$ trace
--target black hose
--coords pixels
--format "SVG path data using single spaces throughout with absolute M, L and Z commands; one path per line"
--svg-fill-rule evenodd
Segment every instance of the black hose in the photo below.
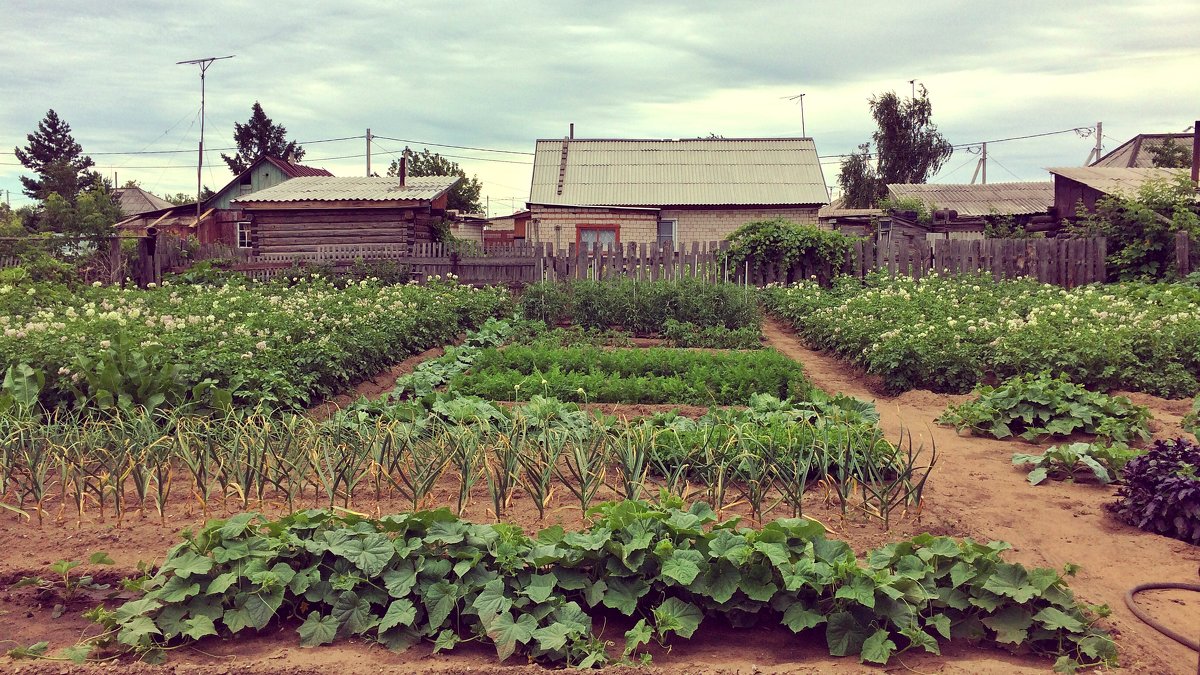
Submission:
M 1151 617 L 1137 605 L 1134 596 L 1140 592 L 1150 590 L 1160 590 L 1173 589 L 1200 592 L 1200 584 L 1194 584 L 1174 582 L 1143 583 L 1134 587 L 1125 594 L 1125 602 L 1129 609 L 1143 622 L 1165 635 L 1195 651 L 1200 652 L 1200 641 L 1191 639 L 1163 625 Z

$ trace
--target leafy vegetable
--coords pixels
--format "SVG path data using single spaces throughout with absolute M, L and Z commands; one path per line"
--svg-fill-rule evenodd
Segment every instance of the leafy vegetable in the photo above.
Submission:
M 1120 520 L 1142 529 L 1200 545 L 1200 445 L 1180 437 L 1174 440 L 1158 441 L 1143 455 L 1131 460 L 1125 467 L 1125 485 L 1119 488 L 1116 502 L 1108 505 Z
M 1028 477 L 1030 484 L 1038 485 L 1048 478 L 1055 480 L 1073 480 L 1080 474 L 1089 475 L 1099 483 L 1105 485 L 1121 479 L 1122 472 L 1127 462 L 1142 454 L 1122 444 L 1109 445 L 1082 443 L 1074 443 L 1067 445 L 1053 446 L 1040 455 L 1016 453 L 1012 458 L 1013 466 L 1033 465 Z

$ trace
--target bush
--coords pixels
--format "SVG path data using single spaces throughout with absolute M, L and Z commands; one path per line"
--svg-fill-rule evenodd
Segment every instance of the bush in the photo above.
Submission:
M 736 230 L 728 237 L 730 247 L 724 256 L 730 266 L 739 268 L 747 263 L 760 274 L 767 267 L 780 266 L 789 271 L 796 265 L 806 271 L 805 276 L 816 275 L 823 284 L 840 272 L 855 239 L 838 232 L 823 230 L 814 225 L 803 225 L 782 219 L 751 221 Z
M 1079 432 L 1124 443 L 1138 438 L 1149 440 L 1148 422 L 1151 416 L 1147 408 L 1133 404 L 1128 398 L 1096 393 L 1065 380 L 1044 373 L 1039 375 L 1019 376 L 1006 381 L 998 387 L 982 387 L 975 400 L 950 406 L 937 421 L 942 424 L 954 425 L 959 431 L 966 427 L 1001 440 L 1016 435 L 1032 442 L 1046 436 L 1066 436 Z
M 755 299 L 741 287 L 731 284 L 715 284 L 693 279 L 666 281 L 642 281 L 623 279 L 608 281 L 581 280 L 566 282 L 546 282 L 530 285 L 521 296 L 521 308 L 524 316 L 552 324 L 569 320 L 584 328 L 601 329 L 620 327 L 641 335 L 661 334 L 668 320 L 693 323 L 703 327 L 718 326 L 733 329 L 759 324 L 761 318 Z
M 1121 479 L 1125 465 L 1132 459 L 1142 454 L 1123 444 L 1109 445 L 1082 443 L 1073 444 L 1050 447 L 1043 455 L 1015 453 L 1011 459 L 1014 466 L 1033 465 L 1028 477 L 1030 484 L 1037 485 L 1048 479 L 1074 481 L 1077 475 L 1090 476 L 1103 486 Z
M 1175 440 L 1159 441 L 1144 455 L 1130 461 L 1125 468 L 1126 484 L 1117 491 L 1118 502 L 1107 505 L 1122 521 L 1147 531 L 1161 534 L 1200 546 L 1200 446 L 1181 437 Z

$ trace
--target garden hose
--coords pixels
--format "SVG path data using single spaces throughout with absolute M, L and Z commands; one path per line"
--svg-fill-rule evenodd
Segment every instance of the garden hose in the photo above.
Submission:
M 1174 582 L 1141 583 L 1129 590 L 1125 596 L 1125 602 L 1129 609 L 1143 622 L 1165 635 L 1195 651 L 1200 652 L 1200 641 L 1189 638 L 1163 625 L 1151 617 L 1137 605 L 1134 596 L 1140 592 L 1150 590 L 1160 590 L 1173 589 L 1200 592 L 1200 584 L 1194 584 Z

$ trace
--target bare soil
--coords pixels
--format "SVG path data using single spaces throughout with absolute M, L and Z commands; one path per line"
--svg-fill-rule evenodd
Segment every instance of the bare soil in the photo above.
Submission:
M 1137 620 L 1124 606 L 1123 593 L 1135 584 L 1156 581 L 1197 582 L 1200 548 L 1129 527 L 1112 518 L 1102 506 L 1112 500 L 1115 489 L 1067 482 L 1030 487 L 1023 471 L 1011 467 L 1011 453 L 1040 447 L 1025 443 L 964 436 L 932 422 L 949 404 L 966 398 L 915 390 L 890 399 L 876 394 L 875 383 L 842 361 L 812 350 L 778 323 L 767 322 L 763 328 L 770 345 L 803 363 L 810 378 L 820 388 L 876 401 L 888 437 L 911 433 L 919 443 L 937 447 L 939 462 L 926 488 L 923 509 L 885 530 L 876 522 L 844 521 L 817 490 L 806 497 L 805 510 L 860 553 L 893 540 L 924 532 L 1012 543 L 1008 558 L 1028 565 L 1060 567 L 1069 561 L 1083 566 L 1070 584 L 1081 601 L 1109 604 L 1114 614 L 1105 622 L 1115 635 L 1125 670 L 1132 673 L 1192 673 L 1198 656 Z M 97 549 L 107 551 L 118 563 L 111 568 L 78 568 L 97 572 L 104 583 L 135 575 L 138 561 L 159 562 L 182 529 L 199 527 L 205 518 L 181 482 L 162 519 L 150 510 L 129 512 L 121 523 L 94 515 L 80 524 L 71 508 L 61 515 L 53 502 L 42 526 L 0 514 L 0 650 L 47 640 L 52 650 L 71 645 L 94 629 L 78 613 L 104 600 L 104 593 L 89 593 L 69 605 L 56 620 L 53 600 L 40 598 L 32 589 L 9 589 L 20 577 L 47 573 L 46 567 L 59 558 L 82 560 Z M 51 661 L 0 661 L 0 670 L 28 673 L 105 672 L 225 674 L 382 673 L 543 673 L 543 668 L 510 661 L 498 665 L 491 647 L 463 646 L 450 653 L 434 655 L 430 646 L 420 645 L 400 655 L 351 639 L 315 649 L 300 649 L 293 623 L 234 640 L 208 639 L 171 653 L 166 667 L 129 663 L 82 667 Z M 912 672 L 921 673 L 1049 673 L 1050 661 L 987 647 L 953 642 L 941 655 L 903 654 L 885 668 L 864 667 L 853 659 L 830 657 L 820 636 L 797 637 L 784 628 L 732 629 L 709 619 L 691 640 L 654 653 L 653 666 L 638 672 L 699 674 Z M 543 520 L 528 497 L 518 492 L 502 517 L 531 531 L 550 525 L 583 526 L 581 507 L 560 490 Z M 1200 602 L 1194 594 L 1169 591 L 1141 594 L 1141 604 L 1162 621 L 1186 632 L 1200 626 Z M 1174 436 L 1185 408 L 1178 403 L 1135 394 L 1130 397 L 1154 410 L 1157 437 Z M 362 489 L 348 508 L 375 515 L 404 511 L 413 505 L 385 495 L 378 499 Z M 370 396 L 389 390 L 396 376 L 440 352 L 430 349 L 353 392 Z M 463 515 L 479 522 L 496 519 L 485 487 L 476 488 Z M 702 414 L 703 409 L 675 406 L 624 406 L 592 405 L 608 414 L 634 416 L 677 407 L 685 414 Z M 455 507 L 458 481 L 447 477 L 437 488 L 430 502 Z M 209 518 L 230 515 L 244 509 L 239 501 L 213 505 Z M 619 644 L 626 625 L 610 620 L 603 637 Z M 277 514 L 281 505 L 253 503 L 248 509 Z M 721 514 L 749 518 L 743 506 Z M 322 506 L 310 493 L 302 506 Z

